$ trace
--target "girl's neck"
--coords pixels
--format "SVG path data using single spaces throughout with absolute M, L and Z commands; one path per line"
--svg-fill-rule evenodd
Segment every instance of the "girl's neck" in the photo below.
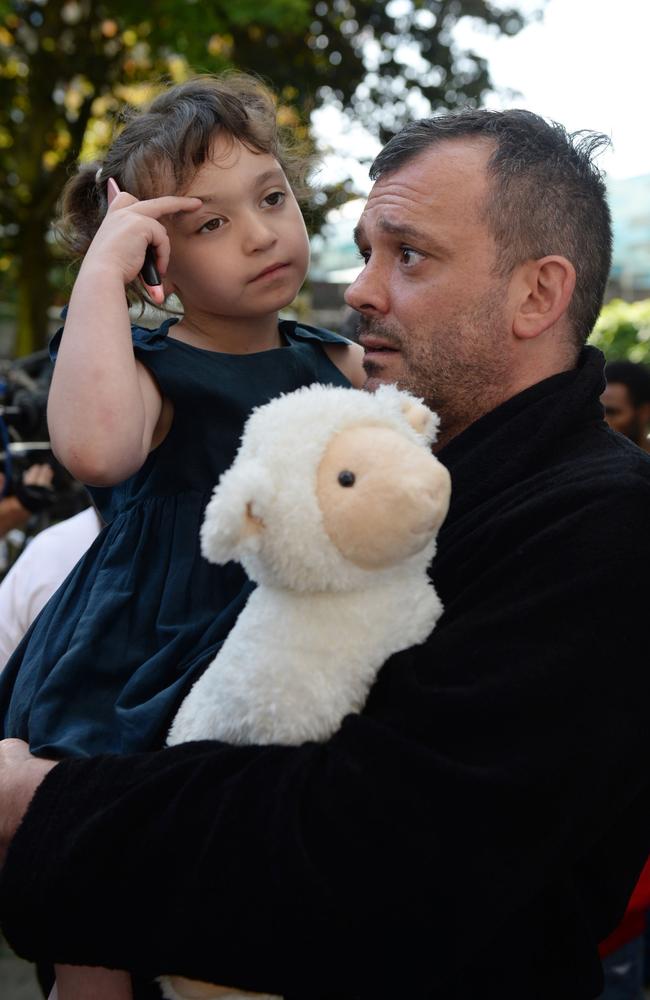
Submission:
M 278 317 L 277 313 L 260 317 L 219 317 L 203 315 L 190 316 L 186 313 L 180 321 L 171 328 L 170 336 L 192 346 L 227 354 L 251 354 L 282 347 L 278 326 Z

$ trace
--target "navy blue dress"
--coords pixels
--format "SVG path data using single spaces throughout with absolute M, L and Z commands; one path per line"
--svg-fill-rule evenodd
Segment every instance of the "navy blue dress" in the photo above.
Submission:
M 251 410 L 280 394 L 315 382 L 350 385 L 322 348 L 324 343 L 345 343 L 338 335 L 284 320 L 280 324 L 284 347 L 249 355 L 229 355 L 193 347 L 166 335 L 174 320 L 168 320 L 157 330 L 133 328 L 135 354 L 152 372 L 163 394 L 174 404 L 174 417 L 170 432 L 135 475 L 114 487 L 89 489 L 107 526 L 45 607 L 0 676 L 0 713 L 3 734 L 27 740 L 33 752 L 53 757 L 156 749 L 163 743 L 170 722 L 184 694 L 214 656 L 233 625 L 252 587 L 238 563 L 215 567 L 200 554 L 199 530 L 204 510 L 219 476 L 234 460 L 244 423 Z

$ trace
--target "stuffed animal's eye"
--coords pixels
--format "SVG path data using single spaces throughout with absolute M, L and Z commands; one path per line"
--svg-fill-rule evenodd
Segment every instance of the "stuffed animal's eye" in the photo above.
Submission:
M 344 470 L 339 473 L 338 477 L 338 481 L 341 486 L 345 487 L 349 487 L 354 485 L 356 478 L 354 473 L 348 470 Z

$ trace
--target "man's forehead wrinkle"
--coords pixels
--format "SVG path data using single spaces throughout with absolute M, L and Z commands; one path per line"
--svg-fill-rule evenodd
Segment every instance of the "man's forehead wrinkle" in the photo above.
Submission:
M 391 227 L 415 225 L 422 220 L 423 211 L 430 212 L 434 210 L 435 199 L 429 197 L 426 201 L 421 194 L 418 198 L 415 194 L 415 190 L 404 184 L 379 191 L 371 192 L 361 219 L 387 231 Z
M 369 231 L 376 234 L 383 234 L 430 241 L 434 238 L 430 228 L 437 218 L 435 201 L 433 199 L 427 203 L 421 201 L 416 203 L 413 197 L 406 193 L 408 189 L 401 186 L 401 190 L 381 191 L 373 200 L 369 199 L 360 221 L 355 231 L 357 241 L 367 239 Z
M 467 186 L 467 197 L 479 202 L 486 192 L 493 173 L 489 169 L 489 162 L 497 146 L 491 141 L 458 140 L 444 141 L 430 147 L 389 173 L 379 177 L 369 196 L 368 203 L 377 198 L 385 197 L 420 202 L 429 205 L 448 197 L 450 185 L 453 193 L 463 186 Z
M 434 193 L 431 189 L 431 185 L 423 179 L 414 182 L 401 175 L 399 170 L 385 178 L 380 178 L 375 185 L 368 198 L 367 207 L 379 200 L 390 202 L 394 202 L 401 207 L 403 204 L 410 205 L 420 200 L 429 200 Z

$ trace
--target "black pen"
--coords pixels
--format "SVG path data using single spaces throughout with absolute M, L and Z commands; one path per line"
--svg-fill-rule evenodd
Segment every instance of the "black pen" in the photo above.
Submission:
M 140 273 L 140 277 L 144 283 L 150 286 L 160 286 L 162 283 L 155 262 L 155 251 L 153 245 L 148 245 Z M 112 178 L 107 179 L 107 192 L 109 204 L 114 196 L 121 192 L 117 182 Z

